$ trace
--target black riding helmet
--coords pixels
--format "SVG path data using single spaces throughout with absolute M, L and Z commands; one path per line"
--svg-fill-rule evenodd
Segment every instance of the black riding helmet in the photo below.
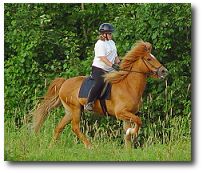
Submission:
M 113 26 L 109 23 L 105 23 L 101 24 L 99 28 L 99 32 L 104 33 L 110 32 L 114 32 L 114 30 Z

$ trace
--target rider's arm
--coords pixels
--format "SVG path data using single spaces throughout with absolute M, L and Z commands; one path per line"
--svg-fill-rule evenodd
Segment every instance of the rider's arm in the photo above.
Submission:
M 113 64 L 108 60 L 106 56 L 101 56 L 99 57 L 101 61 L 105 63 L 107 65 L 111 67 L 112 67 Z
M 115 58 L 115 64 L 119 64 L 121 62 L 118 56 Z

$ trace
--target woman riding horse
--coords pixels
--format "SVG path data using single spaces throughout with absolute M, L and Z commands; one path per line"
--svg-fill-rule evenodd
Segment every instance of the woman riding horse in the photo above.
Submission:
M 94 103 L 97 98 L 100 94 L 102 89 L 105 85 L 103 75 L 108 72 L 110 72 L 114 70 L 119 70 L 119 66 L 117 65 L 121 62 L 120 61 L 117 54 L 117 50 L 114 42 L 112 39 L 112 33 L 114 29 L 112 25 L 108 23 L 102 23 L 99 28 L 100 36 L 99 40 L 96 42 L 94 50 L 95 51 L 95 55 L 92 66 L 92 73 L 91 75 L 95 82 L 95 83 L 90 92 L 88 96 L 87 104 L 83 108 L 88 111 L 92 111 L 93 109 Z
M 131 136 L 137 136 L 142 123 L 140 117 L 134 113 L 139 111 L 141 97 L 143 93 L 148 77 L 160 78 L 164 78 L 167 74 L 167 70 L 151 53 L 152 47 L 150 43 L 142 41 L 138 41 L 135 45 L 125 56 L 120 66 L 120 71 L 116 71 L 105 75 L 105 80 L 111 83 L 112 87 L 110 99 L 106 101 L 106 105 L 108 113 L 113 116 L 120 120 L 124 120 L 124 130 L 126 131 L 125 138 L 124 137 L 126 146 L 131 146 Z M 81 132 L 80 127 L 81 106 L 87 105 L 87 99 L 83 98 L 78 98 L 78 94 L 82 83 L 86 77 L 84 76 L 80 76 L 68 79 L 60 78 L 56 78 L 50 85 L 47 92 L 44 97 L 41 103 L 38 107 L 33 113 L 33 125 L 35 132 L 38 132 L 40 128 L 44 122 L 49 112 L 62 104 L 65 109 L 65 114 L 55 129 L 54 134 L 54 140 L 58 139 L 59 136 L 67 124 L 71 122 L 72 126 L 72 130 L 77 136 L 84 144 L 87 148 L 91 147 L 91 142 L 87 139 L 86 135 Z M 100 113 L 103 113 L 102 109 L 98 100 L 96 100 L 94 104 L 93 111 Z M 131 126 L 132 123 L 135 126 Z

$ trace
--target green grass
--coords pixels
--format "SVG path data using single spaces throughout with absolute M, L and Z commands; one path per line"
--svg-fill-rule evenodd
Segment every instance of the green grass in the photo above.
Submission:
M 166 144 L 157 143 L 149 145 L 150 144 L 145 144 L 145 145 L 136 149 L 125 149 L 124 145 L 118 140 L 110 140 L 107 136 L 102 139 L 96 139 L 92 141 L 93 145 L 93 149 L 85 149 L 83 144 L 77 140 L 71 131 L 69 126 L 65 130 L 58 142 L 50 147 L 49 148 L 52 134 L 50 132 L 53 130 L 46 126 L 39 135 L 35 135 L 29 131 L 29 130 L 26 126 L 17 131 L 15 130 L 9 130 L 12 128 L 5 128 L 5 143 L 4 156 L 6 161 L 191 161 L 191 142 L 190 138 L 186 137 L 181 139 L 180 138 L 174 142 L 169 142 Z
M 29 109 L 26 105 L 23 110 L 17 109 L 5 111 L 5 122 L 4 159 L 8 161 L 192 161 L 191 140 L 191 131 L 192 121 L 190 104 L 186 104 L 183 110 L 178 109 L 174 107 L 173 99 L 174 97 L 173 92 L 168 91 L 167 82 L 166 84 L 164 106 L 163 105 L 164 110 L 157 112 L 154 108 L 154 103 L 158 103 L 154 99 L 152 95 L 147 96 L 147 100 L 143 105 L 141 111 L 146 113 L 141 116 L 143 124 L 139 132 L 138 141 L 140 145 L 137 149 L 125 149 L 123 142 L 123 129 L 121 121 L 108 117 L 104 117 L 100 118 L 93 114 L 88 114 L 82 115 L 81 122 L 81 130 L 90 138 L 93 145 L 93 149 L 85 149 L 84 146 L 76 137 L 72 132 L 69 124 L 63 132 L 58 142 L 50 147 L 50 142 L 52 139 L 52 133 L 57 123 L 64 113 L 61 109 L 54 110 L 45 122 L 40 132 L 37 136 L 30 131 L 29 122 L 25 121 L 22 115 L 26 115 Z M 180 115 L 181 111 L 185 114 Z

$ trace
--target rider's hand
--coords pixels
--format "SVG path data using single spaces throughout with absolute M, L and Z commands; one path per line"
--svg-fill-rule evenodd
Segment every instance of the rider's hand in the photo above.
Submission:
M 112 64 L 112 68 L 116 70 L 117 71 L 121 70 L 120 69 L 119 65 L 117 64 Z

